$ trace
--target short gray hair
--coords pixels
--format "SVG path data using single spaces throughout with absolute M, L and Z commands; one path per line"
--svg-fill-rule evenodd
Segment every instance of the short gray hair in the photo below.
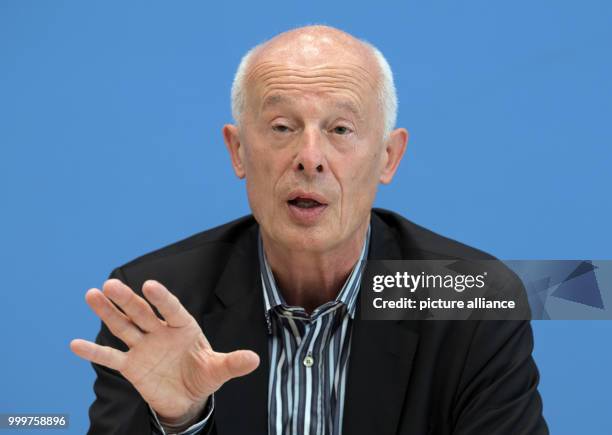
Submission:
M 397 114 L 398 100 L 393 78 L 393 74 L 390 66 L 383 54 L 371 43 L 362 39 L 359 39 L 372 53 L 380 70 L 382 80 L 378 84 L 378 95 L 380 108 L 383 112 L 384 125 L 383 136 L 383 140 L 387 139 L 390 132 L 394 129 L 397 118 Z M 249 50 L 242 58 L 236 71 L 233 81 L 231 91 L 231 107 L 232 115 L 236 123 L 239 123 L 246 104 L 246 98 L 245 77 L 251 60 L 255 52 L 266 43 L 262 42 Z

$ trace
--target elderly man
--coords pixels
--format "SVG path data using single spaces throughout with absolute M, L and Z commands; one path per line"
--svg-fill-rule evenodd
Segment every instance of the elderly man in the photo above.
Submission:
M 391 182 L 405 151 L 408 135 L 404 128 L 394 129 L 397 105 L 391 70 L 381 53 L 371 45 L 329 26 L 309 26 L 285 32 L 249 51 L 240 64 L 232 88 L 232 111 L 237 125 L 224 125 L 223 134 L 236 176 L 245 179 L 252 214 L 148 254 L 114 270 L 102 290 L 89 289 L 85 299 L 103 323 L 95 344 L 78 338 L 70 344 L 76 354 L 94 363 L 96 400 L 90 408 L 91 434 L 210 433 L 220 434 L 547 434 L 537 387 L 538 372 L 531 356 L 532 334 L 528 321 L 361 321 L 358 296 L 364 259 L 492 259 L 489 255 L 426 230 L 392 212 L 372 208 L 378 184 Z

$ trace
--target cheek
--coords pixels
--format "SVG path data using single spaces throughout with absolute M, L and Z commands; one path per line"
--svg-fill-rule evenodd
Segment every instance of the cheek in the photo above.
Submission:
M 355 160 L 351 166 L 346 168 L 347 180 L 351 187 L 351 191 L 357 196 L 360 192 L 368 192 L 376 188 L 379 171 L 379 161 L 380 155 L 377 153 L 369 153 Z
M 269 158 L 266 157 L 266 154 L 263 148 L 258 146 L 249 146 L 245 151 L 246 172 L 247 184 L 262 186 L 258 188 L 263 188 L 268 177 L 267 176 L 272 170 L 272 164 Z
M 254 212 L 266 213 L 268 214 L 272 212 L 271 204 L 275 201 L 276 195 L 275 188 L 282 173 L 282 167 L 278 158 L 273 158 L 269 150 L 262 147 L 252 147 L 245 153 L 246 161 L 246 185 L 249 201 Z
M 341 180 L 343 195 L 342 207 L 349 212 L 346 218 L 360 218 L 355 211 L 369 210 L 371 206 L 375 196 L 378 184 L 379 162 L 380 155 L 375 153 L 360 158 L 358 162 L 354 162 L 347 164 L 343 171 L 344 176 Z

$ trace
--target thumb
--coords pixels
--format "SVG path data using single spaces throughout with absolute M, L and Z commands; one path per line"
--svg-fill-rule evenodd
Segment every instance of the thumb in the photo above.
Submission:
M 225 374 L 228 380 L 237 377 L 243 376 L 251 372 L 257 368 L 260 362 L 259 356 L 255 352 L 247 350 L 237 350 L 223 355 L 221 363 L 224 369 Z

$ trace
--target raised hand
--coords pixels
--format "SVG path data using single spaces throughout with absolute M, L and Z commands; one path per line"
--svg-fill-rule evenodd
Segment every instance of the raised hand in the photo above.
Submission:
M 127 379 L 162 419 L 169 422 L 183 420 L 187 417 L 197 415 L 204 407 L 210 395 L 230 379 L 248 374 L 258 366 L 259 358 L 256 353 L 246 350 L 239 350 L 228 353 L 220 353 L 213 350 L 197 322 L 180 303 L 178 299 L 159 282 L 150 280 L 144 283 L 142 290 L 147 300 L 158 309 L 164 320 L 158 318 L 149 304 L 118 279 L 109 279 L 104 283 L 103 290 L 91 289 L 85 295 L 86 302 L 108 327 L 111 332 L 129 347 L 127 352 L 79 339 L 72 340 L 70 346 L 73 352 L 82 358 L 118 371 Z M 123 314 L 112 302 L 121 308 Z

